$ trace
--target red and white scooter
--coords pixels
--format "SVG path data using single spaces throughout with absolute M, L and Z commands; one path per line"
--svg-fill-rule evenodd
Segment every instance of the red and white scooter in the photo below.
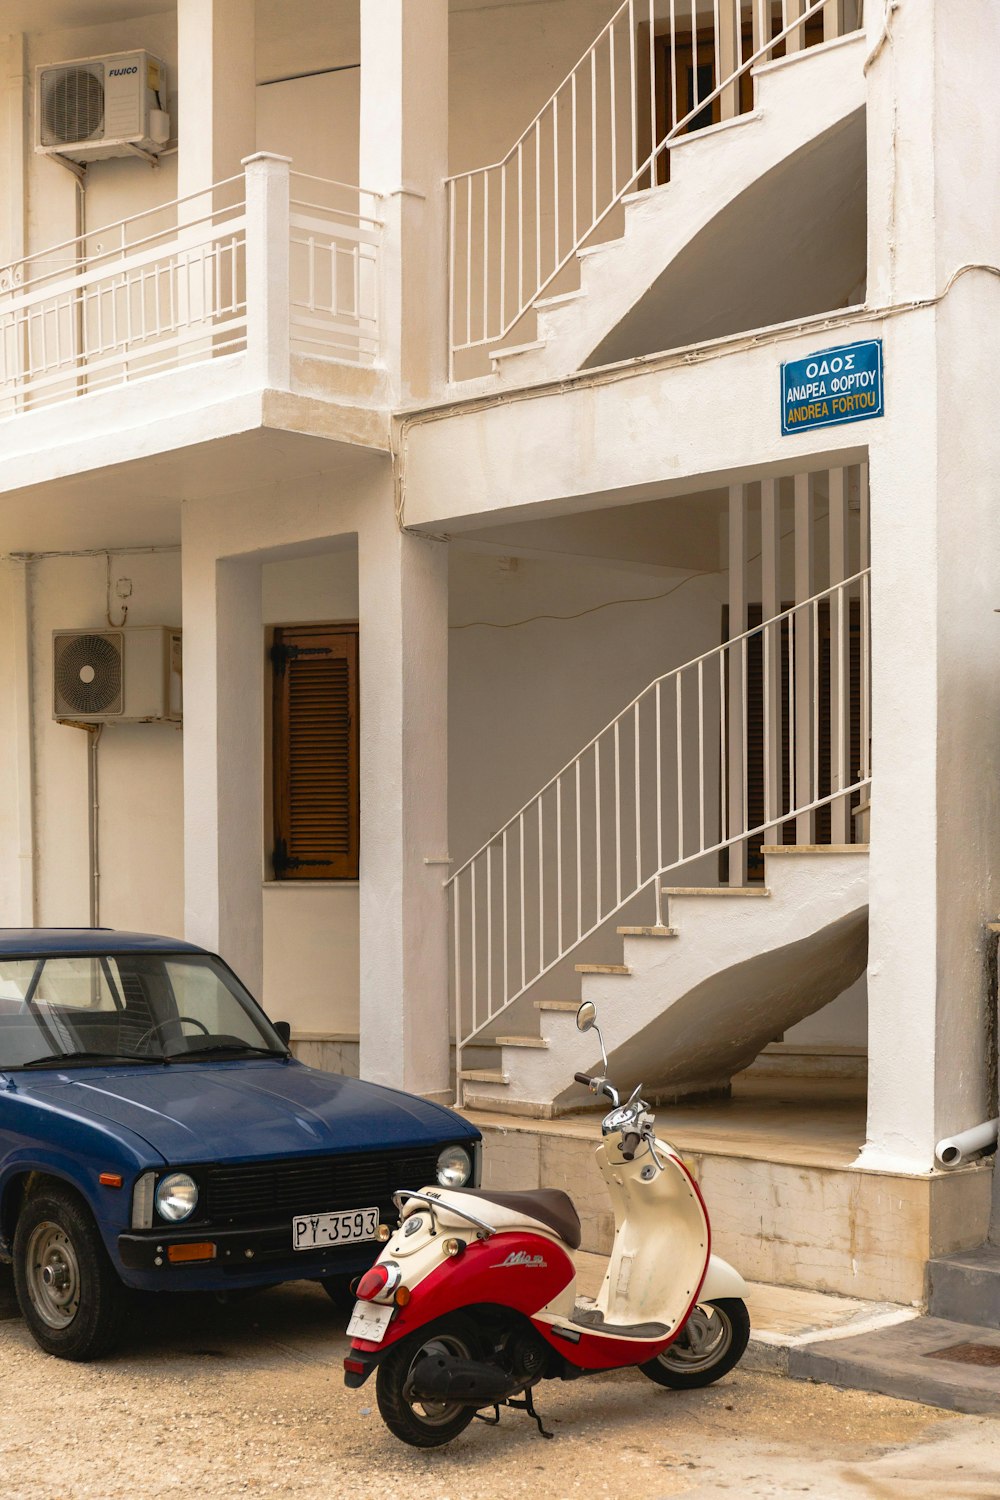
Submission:
M 709 1218 L 698 1187 L 674 1149 L 656 1138 L 650 1108 L 634 1093 L 624 1105 L 606 1076 L 575 1078 L 614 1105 L 603 1121 L 597 1161 L 612 1200 L 616 1228 L 608 1270 L 596 1301 L 577 1296 L 573 1251 L 581 1242 L 580 1222 L 569 1195 L 553 1188 L 519 1192 L 438 1188 L 398 1194 L 399 1228 L 381 1227 L 386 1242 L 378 1261 L 357 1283 L 357 1305 L 348 1327 L 352 1345 L 345 1362 L 345 1384 L 358 1388 L 377 1369 L 377 1405 L 389 1429 L 402 1440 L 423 1449 L 446 1444 L 488 1407 L 497 1423 L 501 1404 L 525 1409 L 548 1436 L 533 1406 L 532 1387 L 544 1378 L 568 1379 L 608 1369 L 636 1366 L 653 1381 L 672 1388 L 708 1386 L 738 1364 L 750 1339 L 743 1278 L 711 1252 Z M 596 1030 L 606 1071 L 607 1059 L 592 1003 L 584 1002 L 576 1018 L 580 1030 Z

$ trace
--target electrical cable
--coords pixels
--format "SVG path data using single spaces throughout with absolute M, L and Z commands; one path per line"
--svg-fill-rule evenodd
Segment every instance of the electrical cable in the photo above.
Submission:
M 574 613 L 562 615 L 544 613 L 509 622 L 499 622 L 484 620 L 476 620 L 448 626 L 449 630 L 456 631 L 479 627 L 501 630 L 513 629 L 541 621 L 571 621 L 615 606 L 656 602 L 671 596 L 686 584 L 700 577 L 720 577 L 726 569 L 696 570 L 679 580 L 670 588 L 652 595 L 609 600 Z M 829 510 L 814 516 L 812 521 L 813 527 L 819 524 L 829 516 Z M 747 565 L 762 557 L 762 549 L 744 559 Z M 779 534 L 779 542 L 793 535 L 795 530 L 794 526 Z

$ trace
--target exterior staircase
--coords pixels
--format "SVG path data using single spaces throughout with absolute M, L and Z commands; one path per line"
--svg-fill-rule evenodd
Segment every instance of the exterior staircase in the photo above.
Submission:
M 754 202 L 750 220 L 773 221 L 785 264 L 779 283 L 785 314 L 761 303 L 753 270 L 753 231 L 745 225 L 727 241 L 722 280 L 712 266 L 707 281 L 741 291 L 735 325 L 656 345 L 665 349 L 842 305 L 864 273 L 844 287 L 806 283 L 822 306 L 797 307 L 796 264 L 815 258 L 776 220 L 800 197 L 804 156 L 826 140 L 837 157 L 864 172 L 865 39 L 861 0 L 800 0 L 777 11 L 751 0 L 713 0 L 681 14 L 652 0 L 623 0 L 600 33 L 502 160 L 449 177 L 450 377 L 516 384 L 563 374 L 589 362 L 602 343 L 660 282 L 667 300 L 686 300 L 682 287 L 669 285 L 669 270 L 709 223 L 763 182 L 779 179 L 777 190 Z M 799 174 L 781 186 L 781 171 L 799 158 Z M 854 123 L 854 144 L 832 142 Z
M 868 849 L 866 845 L 765 847 L 766 883 L 757 887 L 666 888 L 670 926 L 619 926 L 624 960 L 621 964 L 578 963 L 582 998 L 596 1002 L 613 1075 L 643 1081 L 645 1097 L 662 1099 L 726 1088 L 732 1076 L 746 1068 L 770 1041 L 835 998 L 864 972 L 867 955 Z M 594 1103 L 588 1091 L 571 1082 L 574 1071 L 603 1072 L 596 1039 L 575 1029 L 574 1018 L 579 1001 L 536 1000 L 538 1035 L 496 1036 L 499 1067 L 472 1067 L 461 1072 L 467 1108 L 550 1118 Z
M 743 194 L 750 192 L 763 178 L 827 141 L 837 151 L 863 118 L 865 37 L 859 32 L 754 69 L 755 106 L 753 111 L 678 137 L 670 144 L 670 182 L 625 195 L 622 237 L 582 246 L 575 255 L 578 287 L 535 302 L 536 336 L 491 349 L 492 369 L 504 384 L 519 385 L 548 379 L 605 359 L 590 357 L 659 282 L 664 283 L 661 299 L 668 302 L 671 269 L 706 227 Z M 782 320 L 769 314 L 742 325 L 748 327 Z M 737 332 L 738 328 L 720 327 L 705 335 Z M 740 247 L 730 246 L 733 263 L 740 263 Z M 680 340 L 667 338 L 661 347 L 675 347 Z

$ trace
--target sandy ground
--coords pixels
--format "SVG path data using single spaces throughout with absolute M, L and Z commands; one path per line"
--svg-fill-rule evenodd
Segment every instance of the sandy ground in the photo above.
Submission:
M 283 1495 L 320 1500 L 399 1493 L 411 1500 L 457 1500 L 528 1495 L 543 1500 L 581 1495 L 651 1500 L 669 1496 L 813 1496 L 820 1500 L 897 1497 L 917 1500 L 1000 1497 L 1000 1420 L 953 1415 L 888 1399 L 736 1371 L 711 1390 L 684 1394 L 662 1390 L 632 1371 L 539 1389 L 537 1404 L 556 1438 L 545 1442 L 523 1414 L 506 1412 L 498 1430 L 477 1422 L 448 1448 L 426 1455 L 404 1447 L 386 1431 L 375 1408 L 374 1383 L 350 1392 L 342 1384 L 345 1320 L 318 1288 L 300 1283 L 230 1306 L 178 1298 L 138 1310 L 121 1353 L 104 1363 L 76 1367 L 38 1352 L 0 1285 L 0 1472 L 5 1500 L 116 1500 L 120 1497 Z

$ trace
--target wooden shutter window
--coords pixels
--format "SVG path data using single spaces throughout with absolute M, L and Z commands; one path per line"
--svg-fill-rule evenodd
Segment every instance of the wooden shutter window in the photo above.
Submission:
M 358 879 L 359 866 L 359 827 L 357 629 L 343 626 L 312 625 L 275 628 L 271 657 L 273 673 L 274 873 L 277 879 Z

